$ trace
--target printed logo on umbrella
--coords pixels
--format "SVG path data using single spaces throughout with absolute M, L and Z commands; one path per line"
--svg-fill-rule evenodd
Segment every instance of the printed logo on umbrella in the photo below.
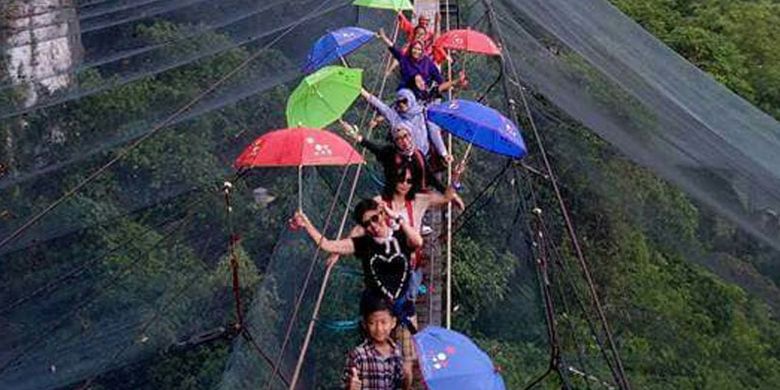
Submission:
M 505 132 L 514 137 L 518 136 L 517 135 L 517 131 L 515 127 L 511 122 L 507 121 L 505 123 Z
M 314 153 L 315 156 L 329 156 L 333 154 L 333 153 L 329 145 L 325 144 L 316 143 L 315 139 L 312 137 L 307 137 L 306 142 L 311 145 L 313 143 Z
M 447 367 L 449 365 L 450 357 L 455 354 L 456 350 L 453 346 L 447 346 L 444 351 L 436 353 L 432 353 L 429 357 L 432 363 L 432 368 L 435 370 L 440 370 Z
M 332 155 L 332 151 L 330 149 L 328 145 L 319 144 L 315 144 L 315 155 L 320 156 L 328 156 Z
M 263 142 L 262 138 L 261 140 L 258 140 L 254 143 L 250 152 L 250 156 L 255 157 L 253 156 L 257 156 L 261 149 Z

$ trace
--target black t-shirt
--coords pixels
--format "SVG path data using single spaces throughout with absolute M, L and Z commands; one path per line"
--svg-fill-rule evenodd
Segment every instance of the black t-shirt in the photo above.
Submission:
M 402 296 L 408 287 L 411 274 L 410 260 L 413 249 L 409 247 L 406 234 L 401 230 L 392 233 L 397 245 L 392 243 L 388 245 L 378 242 L 369 235 L 352 238 L 355 250 L 355 256 L 361 259 L 364 275 L 364 282 L 367 287 L 394 300 Z

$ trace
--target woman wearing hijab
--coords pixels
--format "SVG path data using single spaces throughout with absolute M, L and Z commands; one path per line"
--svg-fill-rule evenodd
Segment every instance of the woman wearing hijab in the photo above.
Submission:
M 387 120 L 392 129 L 402 124 L 410 130 L 415 145 L 429 162 L 432 152 L 431 143 L 434 151 L 448 163 L 452 161 L 442 138 L 440 127 L 426 119 L 423 105 L 419 103 L 411 89 L 403 88 L 397 91 L 392 108 L 364 89 L 360 93 L 367 101 L 372 106 Z

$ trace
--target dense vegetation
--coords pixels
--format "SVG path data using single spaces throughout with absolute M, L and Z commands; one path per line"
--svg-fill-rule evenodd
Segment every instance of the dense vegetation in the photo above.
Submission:
M 609 317 L 622 346 L 622 354 L 631 382 L 638 388 L 771 388 L 777 386 L 780 374 L 777 369 L 778 323 L 766 303 L 777 298 L 772 296 L 756 297 L 722 280 L 708 270 L 695 264 L 708 264 L 713 270 L 758 268 L 766 275 L 778 281 L 777 254 L 754 241 L 658 178 L 629 162 L 577 124 L 569 122 L 544 132 L 575 217 L 575 222 L 598 280 L 599 290 L 608 307 Z M 614 4 L 682 55 L 726 85 L 770 114 L 779 117 L 780 99 L 778 95 L 778 47 L 772 44 L 780 35 L 780 7 L 772 1 L 720 1 L 614 0 Z M 526 346 L 517 344 L 506 353 L 512 357 L 534 355 L 522 351 Z M 517 377 L 513 385 L 514 389 L 529 379 Z M 725 258 L 728 265 L 710 259 L 719 256 Z M 569 319 L 560 321 L 563 330 Z
M 95 381 L 95 388 L 209 388 L 218 383 L 231 348 L 225 341 L 185 350 L 166 349 L 173 341 L 223 323 L 232 313 L 224 245 L 229 234 L 216 184 L 229 173 L 229 161 L 256 133 L 283 125 L 284 102 L 291 89 L 282 85 L 167 129 L 130 155 L 106 175 L 64 205 L 31 234 L 42 242 L 2 256 L 0 290 L 4 305 L 87 262 L 88 266 L 70 287 L 37 298 L 35 307 L 23 307 L 9 320 L 19 332 L 38 321 L 55 323 L 60 315 L 74 316 L 73 332 L 92 332 L 107 318 L 152 317 L 165 310 L 165 321 L 155 322 L 144 335 L 156 339 L 159 352 L 134 365 L 116 367 Z M 780 267 L 775 254 L 648 171 L 637 166 L 561 112 L 554 113 L 563 120 L 543 133 L 556 169 L 619 346 L 629 378 L 635 388 L 682 389 L 774 388 L 780 385 L 780 325 L 767 303 L 778 296 L 756 296 L 712 273 L 714 256 L 727 268 L 757 269 L 772 280 L 780 282 Z M 536 204 L 550 215 L 549 221 L 560 220 L 555 201 L 545 180 L 508 171 L 486 205 L 457 232 L 455 245 L 456 327 L 476 338 L 501 366 L 510 389 L 520 388 L 546 369 L 548 351 L 535 270 L 526 248 L 528 214 L 512 219 L 534 188 Z M 248 57 L 253 48 L 237 48 L 109 91 L 0 123 L 3 139 L 14 139 L 12 151 L 4 141 L 0 156 L 19 172 L 32 172 L 53 163 L 79 159 L 75 166 L 4 190 L 2 207 L 24 217 L 57 197 L 114 153 L 99 147 L 120 144 L 170 112 L 159 108 L 179 106 Z M 614 4 L 686 58 L 765 111 L 780 119 L 780 6 L 770 0 L 613 0 Z M 552 275 L 557 286 L 570 286 L 556 292 L 564 355 L 574 366 L 611 381 L 581 310 L 573 309 L 575 291 L 585 292 L 562 224 L 555 223 L 549 237 L 569 271 Z M 241 255 L 244 295 L 251 299 L 276 242 L 276 234 L 290 211 L 281 200 L 270 207 L 252 201 L 249 186 L 238 191 L 233 224 L 242 230 Z M 291 62 L 282 52 L 269 50 L 225 89 L 274 76 Z M 467 201 L 487 185 L 503 162 L 478 151 L 465 182 Z M 125 34 L 165 43 L 185 28 L 163 22 L 145 24 Z M 260 180 L 280 200 L 294 197 L 293 175 L 267 175 Z M 227 39 L 217 34 L 170 49 L 172 54 L 203 49 Z M 332 386 L 341 351 L 317 352 L 318 362 L 332 366 L 322 377 Z M 492 83 L 492 67 L 470 67 L 475 85 Z M 108 82 L 98 71 L 79 74 L 81 88 Z M 367 67 L 366 86 L 377 79 L 371 56 L 358 57 L 353 64 Z M 76 346 L 87 352 L 112 356 L 115 352 Z M 87 298 L 92 303 L 73 313 L 68 311 Z M 571 378 L 578 388 L 586 385 L 579 377 Z M 549 388 L 560 386 L 553 378 L 544 383 Z M 1 101 L 12 101 L 15 96 L 4 94 Z M 597 170 L 599 181 L 588 180 Z
M 760 244 L 645 169 L 636 166 L 576 122 L 564 119 L 561 123 L 547 126 L 542 133 L 564 188 L 564 194 L 589 259 L 630 379 L 635 388 L 773 388 L 780 382 L 777 355 L 779 348 L 777 319 L 767 303 L 777 301 L 777 288 L 756 296 L 714 274 L 742 274 L 742 286 L 758 285 L 765 276 L 780 282 L 776 253 Z M 774 43 L 780 35 L 780 7 L 772 1 L 736 1 L 614 0 L 614 4 L 687 59 L 765 111 L 779 118 L 780 98 L 777 93 L 780 49 Z M 547 349 L 528 344 L 528 330 L 518 330 L 516 326 L 533 327 L 526 319 L 542 320 L 528 311 L 527 303 L 505 295 L 505 288 L 513 289 L 520 285 L 517 280 L 494 289 L 501 262 L 484 265 L 480 259 L 501 257 L 483 251 L 475 254 L 468 241 L 460 239 L 458 259 L 466 263 L 456 266 L 459 296 L 470 311 L 458 316 L 458 327 L 484 336 L 487 350 L 495 350 L 512 388 L 519 388 L 545 369 Z M 597 364 L 590 365 L 596 347 L 582 316 L 571 316 L 574 299 L 571 289 L 558 294 L 559 330 L 563 335 L 564 358 L 575 367 L 583 363 L 601 379 L 609 379 L 609 373 Z M 555 239 L 572 270 L 577 264 L 560 224 Z M 557 208 L 543 180 L 534 180 L 542 189 L 541 204 L 548 214 Z M 585 386 L 575 375 L 575 386 Z M 559 285 L 566 279 L 559 274 Z M 479 229 L 471 230 L 472 239 Z

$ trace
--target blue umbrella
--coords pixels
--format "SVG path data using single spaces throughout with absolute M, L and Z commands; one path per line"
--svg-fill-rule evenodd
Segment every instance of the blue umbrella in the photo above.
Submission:
M 429 106 L 427 113 L 428 119 L 444 129 L 470 143 L 495 153 L 519 159 L 527 154 L 527 150 L 518 128 L 515 124 L 496 110 L 473 101 L 457 99 Z
M 457 332 L 434 326 L 427 326 L 424 330 L 414 335 L 413 337 L 424 381 L 429 390 L 459 389 L 482 390 L 504 390 L 505 386 L 503 380 L 488 355 L 481 350 L 467 337 Z
M 307 73 L 311 73 L 356 50 L 374 38 L 375 34 L 371 31 L 362 28 L 354 27 L 345 27 L 329 32 L 317 40 L 309 54 L 306 62 L 303 68 L 303 72 Z

